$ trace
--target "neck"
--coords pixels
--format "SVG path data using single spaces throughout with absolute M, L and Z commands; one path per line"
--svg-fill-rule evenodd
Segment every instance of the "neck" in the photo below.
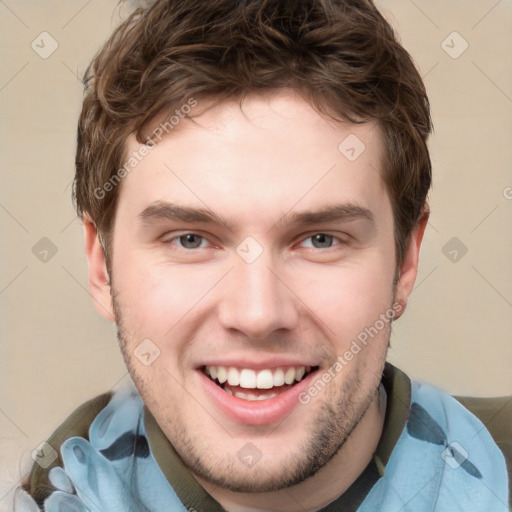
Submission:
M 201 479 L 195 477 L 204 488 L 229 512 L 268 512 L 278 510 L 282 512 L 316 512 L 343 494 L 364 470 L 371 460 L 376 449 L 382 433 L 386 408 L 386 392 L 381 384 L 370 405 L 361 419 L 337 454 L 322 468 L 314 475 L 297 485 L 274 492 L 253 494 L 236 493 L 216 487 Z

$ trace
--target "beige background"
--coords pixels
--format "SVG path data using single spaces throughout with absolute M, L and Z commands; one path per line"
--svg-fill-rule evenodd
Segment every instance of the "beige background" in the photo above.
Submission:
M 76 124 L 82 93 L 79 75 L 120 18 L 114 1 L 86 0 L 76 1 L 0 0 L 0 64 L 1 146 L 0 223 L 1 235 L 0 304 L 1 310 L 0 397 L 0 510 L 7 510 L 12 490 L 31 461 L 30 454 L 74 408 L 87 399 L 119 385 L 128 376 L 117 346 L 114 327 L 97 314 L 87 291 L 87 266 L 83 251 L 82 228 L 73 211 L 70 196 L 74 157 Z M 423 75 L 431 98 L 435 131 L 431 144 L 435 183 L 431 196 L 432 215 L 423 246 L 418 282 L 405 316 L 395 324 L 389 359 L 411 375 L 456 394 L 489 395 L 512 394 L 512 234 L 511 230 L 512 208 L 512 3 L 508 0 L 380 0 L 379 5 L 396 28 Z M 30 46 L 46 30 L 60 45 L 53 54 L 44 60 Z M 45 263 L 36 258 L 31 249 L 44 236 L 57 247 L 57 253 Z M 468 250 L 456 263 L 445 256 L 453 247 L 442 249 L 453 236 Z M 470 46 L 457 58 L 451 58 L 464 47 L 462 37 Z

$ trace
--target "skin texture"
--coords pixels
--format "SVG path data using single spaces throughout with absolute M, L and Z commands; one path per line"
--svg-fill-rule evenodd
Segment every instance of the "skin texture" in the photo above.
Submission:
M 357 125 L 326 120 L 296 93 L 285 91 L 247 97 L 241 110 L 237 102 L 226 102 L 202 113 L 197 106 L 195 122 L 185 119 L 144 158 L 122 181 L 114 229 L 112 271 L 109 280 L 102 248 L 93 223 L 87 217 L 84 222 L 91 291 L 100 314 L 117 323 L 119 339 L 125 361 L 142 398 L 192 474 L 227 510 L 318 510 L 344 492 L 369 462 L 382 432 L 386 395 L 378 392 L 391 330 L 389 321 L 310 403 L 297 405 L 281 422 L 265 425 L 246 425 L 224 416 L 201 387 L 197 367 L 209 359 L 221 359 L 227 355 L 245 361 L 265 361 L 277 356 L 302 358 L 319 366 L 319 375 L 328 370 L 363 330 L 375 324 L 379 316 L 399 304 L 402 314 L 416 278 L 419 249 L 427 218 L 423 218 L 412 234 L 396 284 L 392 208 L 382 177 L 382 135 L 376 123 Z M 158 200 L 211 211 L 231 222 L 232 227 L 161 219 L 144 223 L 139 214 Z M 360 217 L 311 225 L 286 224 L 289 215 L 307 210 L 315 211 L 339 203 L 359 206 L 372 212 L 373 221 Z M 337 148 L 349 134 L 355 134 L 367 147 L 355 161 L 349 161 Z M 160 350 L 159 357 L 146 367 L 133 354 L 143 339 L 150 339 Z M 264 251 L 254 262 L 246 263 L 236 249 L 250 235 Z M 261 453 L 261 459 L 251 467 L 241 463 L 236 453 L 250 441 Z M 127 154 L 141 147 L 133 136 L 127 142 Z M 178 237 L 196 232 L 190 243 Z M 315 234 L 327 235 L 315 245 Z

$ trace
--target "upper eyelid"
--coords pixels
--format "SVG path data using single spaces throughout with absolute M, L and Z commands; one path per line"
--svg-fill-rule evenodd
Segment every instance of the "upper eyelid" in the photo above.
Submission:
M 183 236 L 191 234 L 200 236 L 201 237 L 209 240 L 210 237 L 205 234 L 204 234 L 199 231 L 194 231 L 188 230 L 190 231 L 183 231 L 176 233 L 178 234 L 173 234 L 169 237 L 169 241 L 172 241 L 178 239 Z M 167 238 L 166 237 L 171 234 L 169 232 L 164 234 L 159 237 L 159 239 Z

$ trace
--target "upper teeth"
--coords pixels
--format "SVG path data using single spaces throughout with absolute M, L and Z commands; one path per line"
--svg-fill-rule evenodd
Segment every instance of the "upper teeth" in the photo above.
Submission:
M 307 370 L 309 371 L 311 367 L 302 366 L 271 369 L 264 369 L 257 372 L 254 370 L 245 368 L 239 369 L 234 367 L 216 366 L 206 366 L 205 369 L 206 374 L 211 376 L 212 379 L 216 379 L 222 384 L 227 381 L 229 385 L 250 389 L 269 389 L 286 384 L 291 384 L 295 381 L 301 381 Z

